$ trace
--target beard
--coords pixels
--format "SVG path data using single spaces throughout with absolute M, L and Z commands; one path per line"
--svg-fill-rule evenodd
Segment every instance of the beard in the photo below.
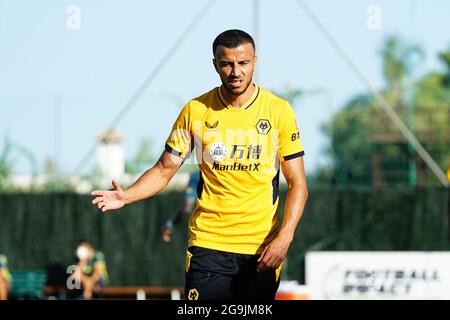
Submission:
M 242 83 L 240 87 L 236 88 L 232 87 L 229 82 L 230 82 L 230 79 L 222 80 L 224 79 L 221 80 L 222 84 L 225 89 L 230 95 L 237 96 L 242 94 L 245 93 L 249 86 L 251 85 L 252 81 L 252 77 L 250 77 L 249 81 L 245 82 L 245 84 L 243 80 Z

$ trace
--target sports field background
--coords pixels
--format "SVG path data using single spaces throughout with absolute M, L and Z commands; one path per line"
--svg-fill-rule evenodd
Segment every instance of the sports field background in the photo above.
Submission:
M 78 239 L 83 238 L 91 240 L 97 248 L 104 252 L 111 279 L 111 286 L 183 286 L 184 276 L 184 255 L 187 244 L 186 221 L 175 228 L 172 243 L 163 243 L 160 228 L 165 220 L 178 207 L 183 195 L 178 192 L 167 192 L 152 199 L 132 205 L 115 214 L 101 214 L 90 203 L 90 197 L 76 194 L 16 194 L 0 196 L 0 210 L 2 217 L 0 228 L 0 251 L 7 255 L 12 269 L 49 268 L 64 278 L 66 267 L 73 263 L 74 248 Z M 450 249 L 449 232 L 449 192 L 445 189 L 418 188 L 413 190 L 401 189 L 342 188 L 338 189 L 311 189 L 307 206 L 288 255 L 287 266 L 283 273 L 283 280 L 295 280 L 304 284 L 304 256 L 307 251 L 437 251 Z M 285 192 L 280 199 L 283 203 Z

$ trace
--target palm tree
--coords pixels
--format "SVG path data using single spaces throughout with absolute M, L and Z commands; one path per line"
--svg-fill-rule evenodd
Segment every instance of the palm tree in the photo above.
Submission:
M 403 101 L 407 87 L 406 82 L 407 78 L 412 74 L 412 64 L 414 56 L 418 57 L 420 61 L 423 60 L 424 55 L 423 51 L 419 46 L 406 44 L 401 40 L 394 36 L 388 36 L 384 42 L 381 51 L 383 75 L 387 85 L 387 93 L 392 94 L 394 105 L 397 105 Z

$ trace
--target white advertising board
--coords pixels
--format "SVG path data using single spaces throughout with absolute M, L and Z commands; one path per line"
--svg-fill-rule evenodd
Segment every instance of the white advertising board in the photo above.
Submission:
M 391 299 L 450 299 L 450 252 L 322 252 L 310 252 L 306 254 L 306 284 L 309 288 L 312 299 L 380 299 L 384 300 Z

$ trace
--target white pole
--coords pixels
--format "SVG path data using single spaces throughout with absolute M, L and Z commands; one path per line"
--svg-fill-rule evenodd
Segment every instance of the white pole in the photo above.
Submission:
M 253 31 L 254 35 L 253 35 L 256 47 L 256 48 L 260 48 L 260 44 L 259 29 L 260 29 L 259 24 L 260 17 L 259 16 L 260 7 L 259 2 L 261 0 L 254 0 L 253 3 L 253 23 L 254 23 L 253 27 Z M 253 77 L 255 83 L 258 83 L 259 77 L 258 66 L 261 63 L 257 62 L 257 64 Z M 257 55 L 256 51 L 254 55 Z M 259 57 L 258 57 L 258 61 L 259 61 Z

